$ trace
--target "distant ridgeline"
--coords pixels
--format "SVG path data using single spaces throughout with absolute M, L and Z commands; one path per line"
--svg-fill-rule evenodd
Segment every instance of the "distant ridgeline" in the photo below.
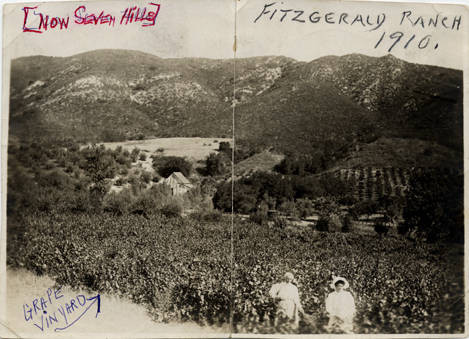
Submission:
M 68 139 L 80 142 L 95 142 L 140 139 L 151 137 L 226 137 L 232 134 L 231 110 L 236 103 L 236 136 L 250 144 L 267 148 L 272 147 L 280 153 L 297 152 L 302 153 L 321 152 L 328 161 L 328 168 L 344 168 L 355 167 L 343 161 L 359 146 L 367 152 L 356 152 L 354 161 L 361 162 L 366 157 L 366 166 L 414 167 L 417 157 L 408 146 L 418 141 L 428 154 L 426 161 L 430 167 L 448 163 L 457 169 L 462 162 L 463 138 L 463 94 L 462 71 L 409 63 L 391 56 L 376 58 L 358 54 L 322 57 L 307 63 L 284 57 L 255 57 L 236 60 L 236 92 L 233 100 L 233 60 L 195 59 L 191 58 L 165 59 L 140 52 L 121 50 L 99 50 L 66 57 L 31 56 L 13 60 L 11 70 L 10 123 L 10 141 L 23 140 L 61 142 Z M 383 151 L 375 141 L 389 140 L 407 155 L 397 165 L 383 160 L 385 155 L 392 160 L 394 156 L 392 144 Z

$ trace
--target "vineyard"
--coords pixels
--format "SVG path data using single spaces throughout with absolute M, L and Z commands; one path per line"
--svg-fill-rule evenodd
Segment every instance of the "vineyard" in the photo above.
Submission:
M 214 326 L 226 324 L 229 320 L 231 300 L 233 304 L 233 331 L 244 333 L 275 333 L 289 330 L 274 328 L 271 321 L 276 308 L 266 293 L 287 269 L 295 274 L 304 308 L 311 320 L 301 322 L 299 333 L 325 333 L 324 301 L 331 272 L 347 277 L 357 303 L 355 333 L 455 333 L 464 331 L 463 251 L 459 246 L 411 242 L 399 237 L 383 237 L 350 233 L 325 233 L 312 230 L 274 229 L 235 219 L 233 286 L 230 280 L 230 225 L 227 219 L 216 222 L 201 222 L 188 218 L 167 218 L 156 214 L 146 218 L 136 215 L 113 216 L 106 214 L 39 214 L 23 219 L 16 227 L 24 230 L 19 232 L 9 232 L 8 247 L 8 265 L 15 267 L 24 267 L 40 275 L 45 274 L 53 278 L 57 283 L 128 297 L 135 302 L 146 306 L 155 321 L 195 321 L 201 324 Z
M 408 186 L 411 173 L 417 169 L 413 168 L 379 167 L 366 167 L 362 168 L 354 168 L 340 169 L 333 172 L 335 176 L 350 184 L 354 193 L 354 197 L 358 200 L 376 200 L 384 196 L 391 196 L 401 197 L 405 195 L 405 191 Z M 446 170 L 452 173 L 456 173 L 458 171 L 451 169 Z

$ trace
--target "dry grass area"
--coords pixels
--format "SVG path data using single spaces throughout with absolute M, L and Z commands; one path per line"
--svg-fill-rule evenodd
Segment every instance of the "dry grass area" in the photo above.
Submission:
M 144 307 L 135 304 L 123 298 L 107 295 L 101 295 L 101 311 L 96 318 L 95 304 L 72 326 L 62 332 L 54 332 L 53 327 L 47 328 L 45 322 L 43 332 L 30 321 L 25 321 L 23 308 L 23 304 L 32 305 L 34 299 L 42 297 L 47 298 L 47 290 L 54 287 L 55 282 L 47 276 L 38 276 L 26 270 L 19 270 L 7 269 L 7 297 L 6 301 L 7 319 L 0 326 L 0 336 L 4 338 L 9 337 L 35 338 L 54 337 L 66 338 L 75 337 L 108 337 L 130 337 L 134 338 L 151 337 L 222 337 L 223 330 L 228 334 L 228 329 L 216 329 L 209 327 L 202 327 L 194 323 L 170 323 L 166 324 L 154 322 L 148 315 Z M 69 300 L 81 294 L 92 298 L 96 293 L 79 290 L 73 290 L 68 287 L 62 287 L 62 293 L 64 297 L 60 299 L 62 306 Z M 47 310 L 52 312 L 57 304 L 47 305 Z M 77 317 L 80 314 L 76 310 Z M 70 315 L 70 320 L 74 316 Z
M 235 168 L 236 174 L 238 176 L 248 175 L 257 171 L 261 171 L 268 172 L 272 171 L 275 166 L 283 160 L 284 156 L 280 154 L 276 154 L 269 151 L 264 151 L 254 155 L 238 163 Z
M 115 142 L 103 143 L 106 148 L 114 149 L 119 146 L 130 151 L 136 147 L 150 154 L 159 154 L 167 156 L 177 156 L 191 158 L 196 161 L 205 159 L 209 154 L 218 151 L 219 143 L 223 141 L 227 142 L 231 142 L 231 139 L 225 138 L 205 138 L 196 137 L 192 138 L 159 138 L 143 140 L 136 140 L 120 142 Z

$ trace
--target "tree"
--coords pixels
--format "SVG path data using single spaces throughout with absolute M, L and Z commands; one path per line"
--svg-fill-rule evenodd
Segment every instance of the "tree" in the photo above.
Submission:
M 211 153 L 206 159 L 206 166 L 205 170 L 206 174 L 210 176 L 215 176 L 225 174 L 230 164 L 230 159 L 225 155 L 227 154 L 222 153 L 214 154 L 216 153 Z
M 231 154 L 232 150 L 232 149 L 229 142 L 228 142 L 223 141 L 219 143 L 219 146 L 218 151 L 222 153 Z
M 440 169 L 419 169 L 412 172 L 409 181 L 409 189 L 406 195 L 403 213 L 404 222 L 399 227 L 399 231 L 404 234 L 415 231 L 418 236 L 430 242 L 439 240 L 464 241 L 464 178 L 462 174 L 456 174 L 446 170 Z
M 257 193 L 254 187 L 243 183 L 240 181 L 236 181 L 235 188 L 233 196 L 233 207 L 235 212 L 244 214 L 252 212 L 256 209 L 257 197 Z M 213 202 L 215 207 L 219 209 L 223 210 L 227 212 L 231 211 L 232 205 L 231 186 L 231 182 L 225 182 L 217 187 L 217 190 L 213 198 Z
M 81 151 L 84 160 L 81 164 L 81 166 L 88 174 L 94 183 L 99 184 L 107 178 L 112 178 L 115 176 L 117 169 L 117 165 L 112 155 L 103 148 L 104 147 L 94 146 L 85 148 Z
M 190 176 L 192 169 L 192 164 L 184 158 L 175 156 L 165 156 L 161 157 L 153 157 L 153 166 L 158 173 L 163 177 L 168 177 L 174 172 L 180 172 L 186 177 Z

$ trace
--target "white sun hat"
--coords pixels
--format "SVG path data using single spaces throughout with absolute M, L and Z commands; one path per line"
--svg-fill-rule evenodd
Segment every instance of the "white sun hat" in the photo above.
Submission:
M 342 281 L 344 283 L 344 287 L 342 288 L 346 289 L 349 288 L 349 284 L 347 280 L 345 278 L 341 277 L 334 277 L 334 278 L 331 284 L 330 283 L 330 287 L 333 289 L 335 288 L 335 284 L 339 281 Z

